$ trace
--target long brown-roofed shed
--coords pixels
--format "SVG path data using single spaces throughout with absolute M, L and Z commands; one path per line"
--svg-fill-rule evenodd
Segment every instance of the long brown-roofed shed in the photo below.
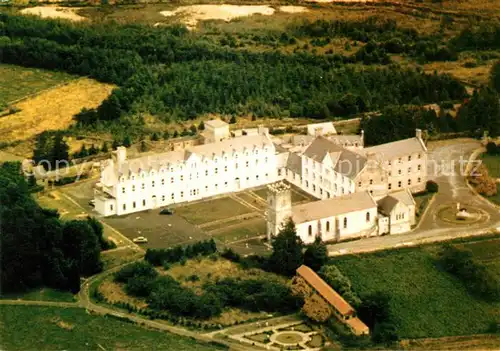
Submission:
M 336 292 L 322 279 L 310 268 L 302 264 L 297 270 L 297 274 L 301 277 L 311 286 L 330 304 L 341 314 L 344 316 L 354 315 L 355 311 L 350 304 L 346 301 Z

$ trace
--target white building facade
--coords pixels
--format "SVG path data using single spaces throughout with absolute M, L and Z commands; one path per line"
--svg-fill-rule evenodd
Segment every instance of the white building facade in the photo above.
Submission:
M 296 223 L 298 234 L 304 242 L 311 242 L 319 235 L 324 241 L 349 239 L 354 237 L 407 232 L 415 223 L 415 205 L 411 194 L 424 190 L 427 179 L 427 151 L 420 131 L 412 138 L 364 149 L 363 136 L 337 135 L 334 127 L 328 123 L 310 126 L 307 130 L 311 135 L 298 135 L 278 138 L 270 136 L 267 129 L 262 127 L 230 132 L 228 124 L 219 120 L 205 122 L 202 145 L 190 145 L 183 149 L 129 159 L 125 148 L 119 147 L 113 154 L 112 158 L 103 163 L 100 180 L 95 189 L 95 210 L 104 216 L 122 215 L 244 190 L 279 182 L 269 187 L 267 219 L 267 233 L 270 238 L 278 233 L 284 221 L 291 217 Z M 300 206 L 292 206 L 288 185 L 280 181 L 287 181 L 320 200 Z

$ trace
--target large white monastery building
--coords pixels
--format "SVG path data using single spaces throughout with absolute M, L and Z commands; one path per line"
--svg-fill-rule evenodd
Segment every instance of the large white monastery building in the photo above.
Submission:
M 180 150 L 128 159 L 126 148 L 119 147 L 102 166 L 101 178 L 95 189 L 95 208 L 102 216 L 121 215 L 248 189 L 269 184 L 267 220 L 267 233 L 269 238 L 278 233 L 284 221 L 290 218 L 295 222 L 298 234 L 306 244 L 319 236 L 324 240 L 342 240 L 356 237 L 408 232 L 415 223 L 415 203 L 411 194 L 425 189 L 427 170 L 427 150 L 418 129 L 414 138 L 364 149 L 363 135 L 338 135 L 332 123 L 322 123 L 307 126 L 307 135 L 276 137 L 270 136 L 267 128 L 262 127 L 230 132 L 227 124 L 221 120 L 207 121 L 203 137 L 205 143 Z M 286 183 L 293 184 L 319 200 L 292 207 L 290 186 Z

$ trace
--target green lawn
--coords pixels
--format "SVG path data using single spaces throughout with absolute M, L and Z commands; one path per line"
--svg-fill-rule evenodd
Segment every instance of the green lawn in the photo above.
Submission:
M 243 239 L 247 238 L 251 238 L 260 235 L 265 235 L 267 229 L 266 225 L 266 221 L 262 218 L 257 218 L 246 221 L 240 226 L 236 226 L 227 228 L 227 230 L 220 231 L 212 235 L 223 242 L 232 242 Z
M 46 301 L 71 302 L 76 301 L 73 295 L 69 292 L 65 291 L 61 291 L 49 288 L 42 288 L 40 289 L 35 289 L 31 291 L 25 293 L 17 294 L 11 294 L 0 296 L 1 299 L 18 299 L 23 300 Z
M 487 153 L 483 153 L 480 158 L 487 168 L 490 176 L 494 178 L 500 178 L 500 155 L 495 156 L 486 154 Z
M 417 338 L 475 334 L 485 332 L 490 322 L 497 320 L 500 313 L 500 303 L 493 304 L 478 300 L 468 294 L 462 283 L 457 279 L 448 273 L 438 270 L 434 264 L 434 256 L 439 246 L 430 246 L 417 248 L 395 250 L 363 255 L 355 255 L 336 258 L 332 260 L 352 281 L 354 291 L 360 296 L 377 291 L 387 292 L 391 297 L 391 305 L 400 336 L 406 338 Z
M 5 107 L 10 102 L 24 97 L 31 94 L 41 91 L 69 80 L 74 79 L 74 77 L 65 73 L 32 68 L 26 68 L 12 65 L 0 64 L 0 108 L 1 110 L 3 105 Z
M 205 201 L 176 208 L 176 213 L 183 217 L 192 224 L 201 224 L 240 215 L 247 213 L 253 212 L 254 210 L 244 205 L 229 197 L 225 197 L 217 199 Z
M 167 333 L 146 329 L 139 326 L 109 317 L 99 316 L 92 316 L 86 313 L 85 309 L 25 306 L 0 305 L 0 341 L 2 350 L 134 350 L 187 350 L 191 351 L 212 350 L 220 349 L 212 344 L 201 344 L 193 339 L 177 336 Z

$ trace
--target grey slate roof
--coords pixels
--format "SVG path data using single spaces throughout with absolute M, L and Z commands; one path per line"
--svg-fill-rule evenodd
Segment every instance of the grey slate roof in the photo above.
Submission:
M 300 156 L 294 153 L 290 153 L 288 157 L 287 163 L 286 165 L 287 169 L 289 169 L 293 172 L 301 176 L 302 176 L 302 160 Z
M 379 211 L 388 216 L 394 209 L 397 205 L 399 203 L 409 206 L 415 205 L 415 202 L 411 194 L 408 189 L 406 189 L 392 193 L 377 201 Z
M 391 160 L 400 157 L 406 156 L 413 153 L 422 152 L 426 152 L 426 149 L 420 139 L 416 137 L 379 145 L 366 148 L 362 151 L 365 153 L 372 152 L 377 154 L 379 159 L 384 160 Z
M 340 173 L 349 178 L 354 179 L 364 168 L 368 160 L 362 155 L 346 149 L 338 145 L 324 137 L 318 136 L 307 148 L 304 152 L 303 155 L 318 162 L 322 162 L 327 154 L 330 156 L 334 164 L 334 170 L 339 173 Z
M 344 214 L 351 212 L 371 209 L 378 207 L 375 201 L 367 191 L 363 192 L 359 192 L 324 200 L 308 203 L 292 207 L 292 219 L 297 224 Z

